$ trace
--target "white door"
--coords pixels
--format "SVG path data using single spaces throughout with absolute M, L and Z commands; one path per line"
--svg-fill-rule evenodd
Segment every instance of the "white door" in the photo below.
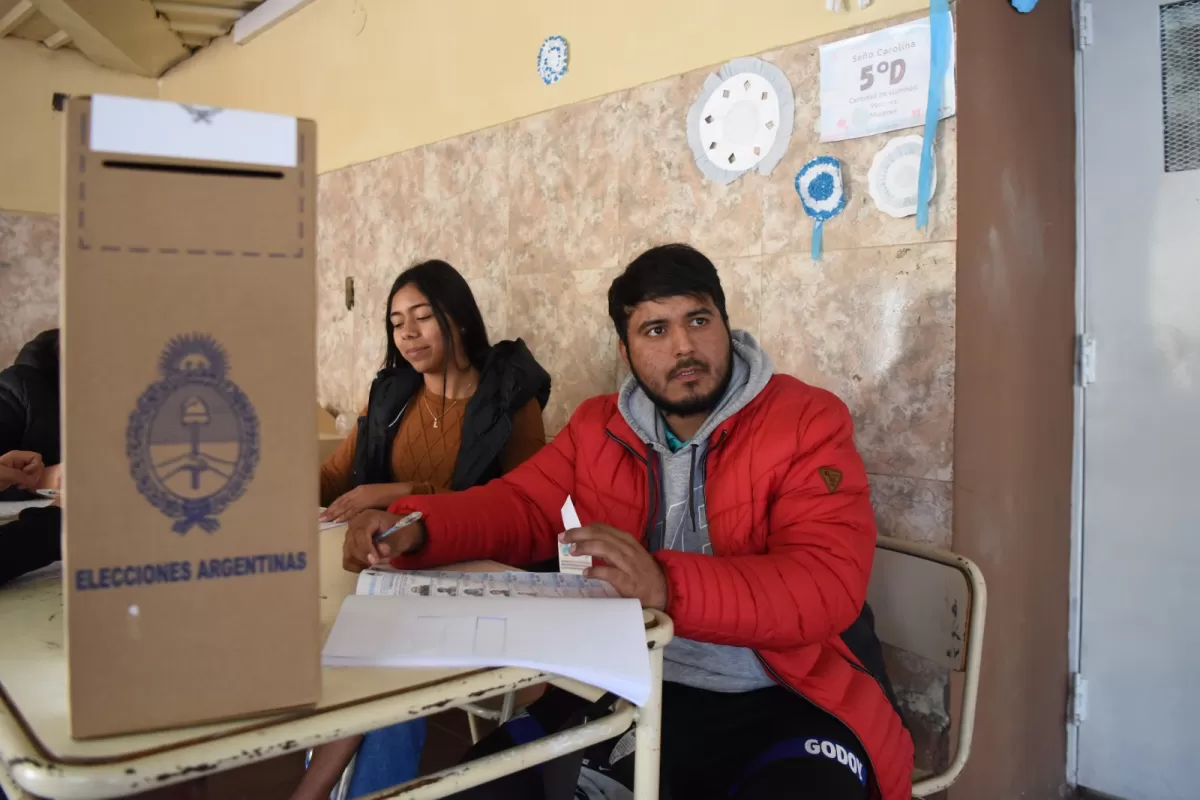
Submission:
M 1200 797 L 1200 460 L 1200 0 L 1091 0 L 1092 36 L 1082 52 L 1083 319 L 1096 344 L 1095 381 L 1084 390 L 1080 671 L 1087 684 L 1087 711 L 1078 729 L 1077 776 L 1080 785 L 1127 800 L 1195 800 Z

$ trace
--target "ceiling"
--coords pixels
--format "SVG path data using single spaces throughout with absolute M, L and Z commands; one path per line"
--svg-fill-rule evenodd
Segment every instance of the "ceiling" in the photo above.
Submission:
M 78 50 L 96 64 L 125 72 L 151 77 L 157 77 L 218 37 L 228 34 L 237 20 L 261 4 L 264 0 L 0 0 L 0 37 L 7 36 L 39 42 L 49 49 L 70 48 Z

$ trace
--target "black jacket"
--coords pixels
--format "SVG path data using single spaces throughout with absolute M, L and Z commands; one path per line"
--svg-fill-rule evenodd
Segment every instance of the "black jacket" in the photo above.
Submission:
M 0 585 L 21 575 L 40 568 L 61 559 L 61 510 L 55 507 L 45 508 L 30 508 L 21 512 L 17 520 L 0 525 Z
M 550 396 L 551 378 L 534 358 L 523 341 L 519 340 L 496 343 L 487 354 L 477 389 L 465 408 L 460 450 L 456 459 L 451 488 L 458 491 L 485 483 L 501 474 L 499 458 L 511 434 L 513 415 L 535 397 L 544 410 Z M 391 482 L 391 450 L 403 411 L 423 381 L 422 376 L 406 364 L 398 368 L 381 370 L 372 383 L 366 416 L 359 419 L 352 486 Z
M 23 450 L 39 453 L 48 466 L 60 462 L 58 343 L 58 329 L 53 329 L 40 334 L 22 348 L 13 366 L 0 371 L 0 453 Z M 17 520 L 0 526 L 0 585 L 27 572 L 43 567 L 61 558 L 61 511 L 57 508 L 32 508 L 21 512 Z M 14 487 L 0 495 L 5 499 L 20 499 L 24 492 Z
M 40 334 L 22 348 L 12 366 L 0 372 L 0 453 L 21 450 L 39 453 L 47 466 L 60 463 L 60 438 L 58 329 L 51 329 Z

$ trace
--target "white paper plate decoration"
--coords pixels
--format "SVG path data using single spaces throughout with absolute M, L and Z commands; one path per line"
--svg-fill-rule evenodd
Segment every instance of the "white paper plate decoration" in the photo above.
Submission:
M 718 183 L 727 184 L 754 168 L 762 174 L 769 174 L 782 159 L 794 128 L 794 94 L 786 76 L 777 66 L 756 58 L 740 58 L 729 62 L 716 73 L 709 75 L 689 111 L 687 122 L 688 140 L 698 167 L 705 176 Z
M 901 218 L 916 215 L 918 203 L 918 182 L 921 160 L 922 136 L 909 135 L 891 139 L 876 155 L 868 174 L 868 187 L 870 195 L 879 209 L 892 217 Z M 931 174 L 930 197 L 936 188 L 936 166 Z
M 811 160 L 804 165 L 795 177 L 795 187 L 801 201 L 805 213 L 815 220 L 812 239 L 812 258 L 819 261 L 822 251 L 823 223 L 841 213 L 846 204 L 840 160 L 829 156 L 821 156 Z
M 537 61 L 539 75 L 546 85 L 550 85 L 559 81 L 566 74 L 568 66 L 568 44 L 563 36 L 554 35 L 546 38 L 540 48 Z

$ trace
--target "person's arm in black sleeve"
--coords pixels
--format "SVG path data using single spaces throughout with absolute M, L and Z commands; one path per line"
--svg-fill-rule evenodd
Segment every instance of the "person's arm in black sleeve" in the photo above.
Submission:
M 28 421 L 27 411 L 22 400 L 7 381 L 0 380 L 0 454 L 21 449 Z
M 27 509 L 21 512 L 17 520 L 0 525 L 0 585 L 22 575 L 45 566 L 61 558 L 61 509 L 54 507 Z

